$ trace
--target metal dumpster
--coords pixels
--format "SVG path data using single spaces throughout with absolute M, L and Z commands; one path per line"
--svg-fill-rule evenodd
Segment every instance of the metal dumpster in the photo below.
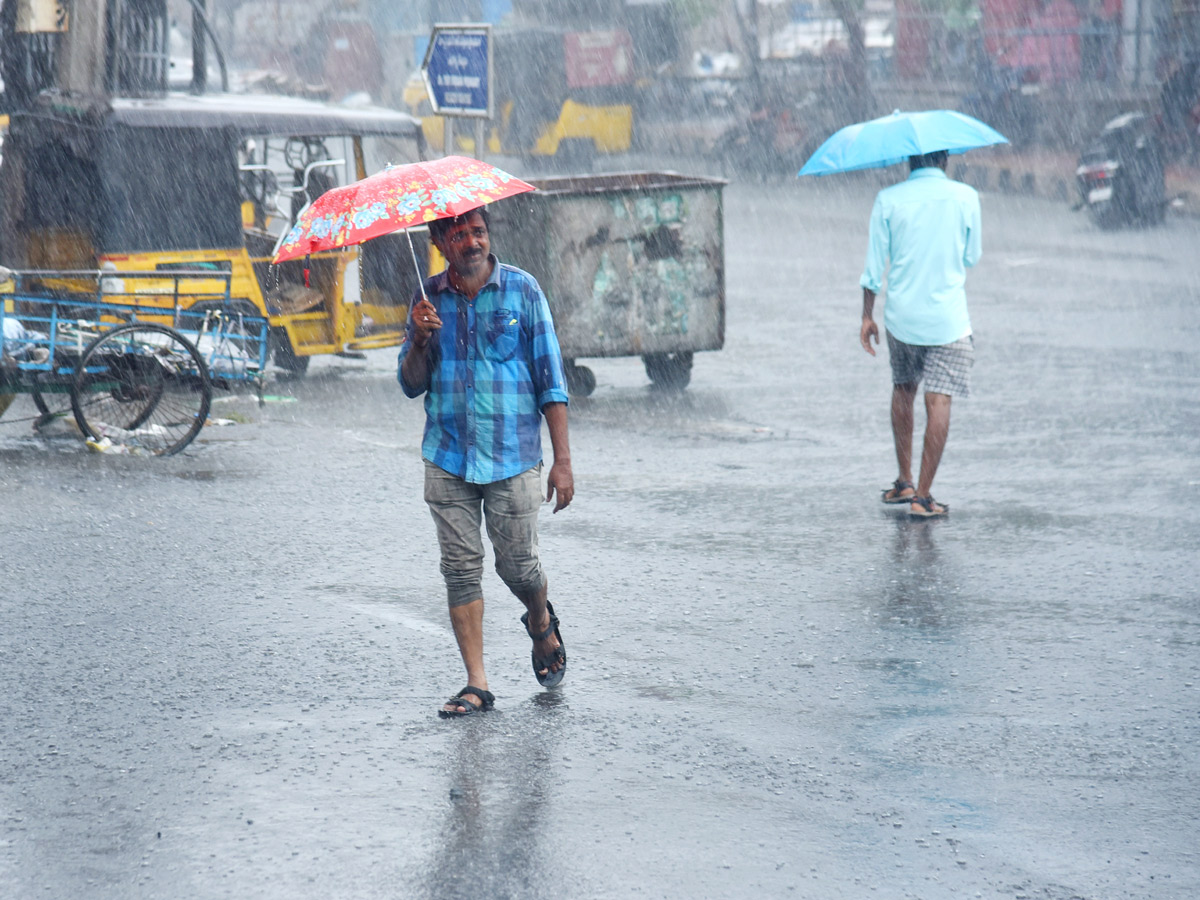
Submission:
M 722 197 L 723 181 L 671 173 L 650 172 L 543 178 L 532 182 L 538 189 L 490 207 L 493 246 L 500 259 L 533 273 L 548 296 L 567 369 L 568 385 L 573 394 L 587 396 L 595 387 L 594 374 L 576 361 L 590 357 L 641 356 L 652 383 L 667 389 L 681 390 L 689 382 L 694 352 L 720 349 L 724 343 L 725 309 Z

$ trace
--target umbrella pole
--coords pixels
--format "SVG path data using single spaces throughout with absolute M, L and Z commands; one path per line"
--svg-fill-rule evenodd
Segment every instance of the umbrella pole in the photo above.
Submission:
M 415 252 L 415 248 L 411 236 L 411 231 L 406 228 L 405 233 L 409 244 L 415 270 L 423 299 L 427 299 L 424 288 L 423 278 Z

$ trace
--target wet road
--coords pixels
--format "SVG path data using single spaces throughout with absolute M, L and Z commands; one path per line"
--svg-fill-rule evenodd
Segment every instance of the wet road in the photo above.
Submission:
M 241 424 L 207 429 L 186 456 L 162 461 L 88 455 L 70 438 L 44 442 L 0 421 L 3 563 L 0 602 L 0 897 L 695 898 L 1192 898 L 1200 895 L 1200 317 L 1200 221 L 1176 219 L 1160 230 L 1103 234 L 1059 205 L 985 196 L 985 257 L 967 281 L 977 342 L 974 397 L 957 405 L 935 494 L 953 506 L 950 521 L 913 523 L 878 504 L 878 490 L 893 479 L 886 354 L 872 360 L 857 346 L 860 270 L 873 183 L 793 182 L 726 189 L 727 349 L 698 356 L 691 388 L 677 398 L 650 391 L 638 359 L 594 361 L 599 388 L 570 413 L 578 499 L 567 512 L 543 517 L 542 546 L 572 663 L 563 689 L 545 694 L 533 679 L 517 604 L 488 572 L 487 652 L 497 712 L 469 721 L 441 722 L 433 710 L 464 681 L 446 618 L 432 525 L 420 497 L 420 404 L 405 400 L 393 380 L 393 351 L 374 352 L 365 363 L 323 360 L 305 382 L 272 384 L 265 408 L 239 400 L 216 407 Z M 29 413 L 21 398 L 3 421 Z

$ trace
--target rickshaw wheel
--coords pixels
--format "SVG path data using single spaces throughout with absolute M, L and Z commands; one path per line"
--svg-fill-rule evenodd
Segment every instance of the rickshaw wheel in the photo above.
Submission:
M 294 377 L 303 377 L 307 371 L 311 357 L 297 355 L 294 350 L 285 331 L 277 336 L 277 341 L 274 346 L 273 359 L 275 365 Z
M 39 427 L 50 420 L 61 417 L 72 411 L 71 396 L 71 385 L 41 383 L 41 373 L 36 373 L 30 387 L 30 395 L 31 399 L 42 418 L 34 426 Z
M 206 364 L 193 344 L 177 332 L 163 325 L 136 323 L 115 328 L 101 335 L 86 348 L 77 368 L 71 396 L 72 409 L 82 433 L 98 441 L 104 438 L 158 455 L 173 455 L 188 445 L 199 432 L 208 417 L 212 396 L 212 385 Z

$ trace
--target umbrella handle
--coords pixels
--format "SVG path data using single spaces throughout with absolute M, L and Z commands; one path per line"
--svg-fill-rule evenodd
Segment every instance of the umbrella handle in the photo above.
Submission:
M 428 299 L 424 289 L 423 278 L 415 252 L 415 248 L 411 236 L 411 229 L 404 229 L 410 248 L 410 252 L 412 256 L 415 271 L 418 279 L 418 283 L 421 291 L 422 298 L 426 300 Z
M 280 249 L 295 226 L 303 215 L 311 205 L 311 201 L 307 201 L 301 208 L 293 220 L 288 223 L 286 227 L 282 230 L 273 247 L 271 257 L 274 260 L 279 253 Z

